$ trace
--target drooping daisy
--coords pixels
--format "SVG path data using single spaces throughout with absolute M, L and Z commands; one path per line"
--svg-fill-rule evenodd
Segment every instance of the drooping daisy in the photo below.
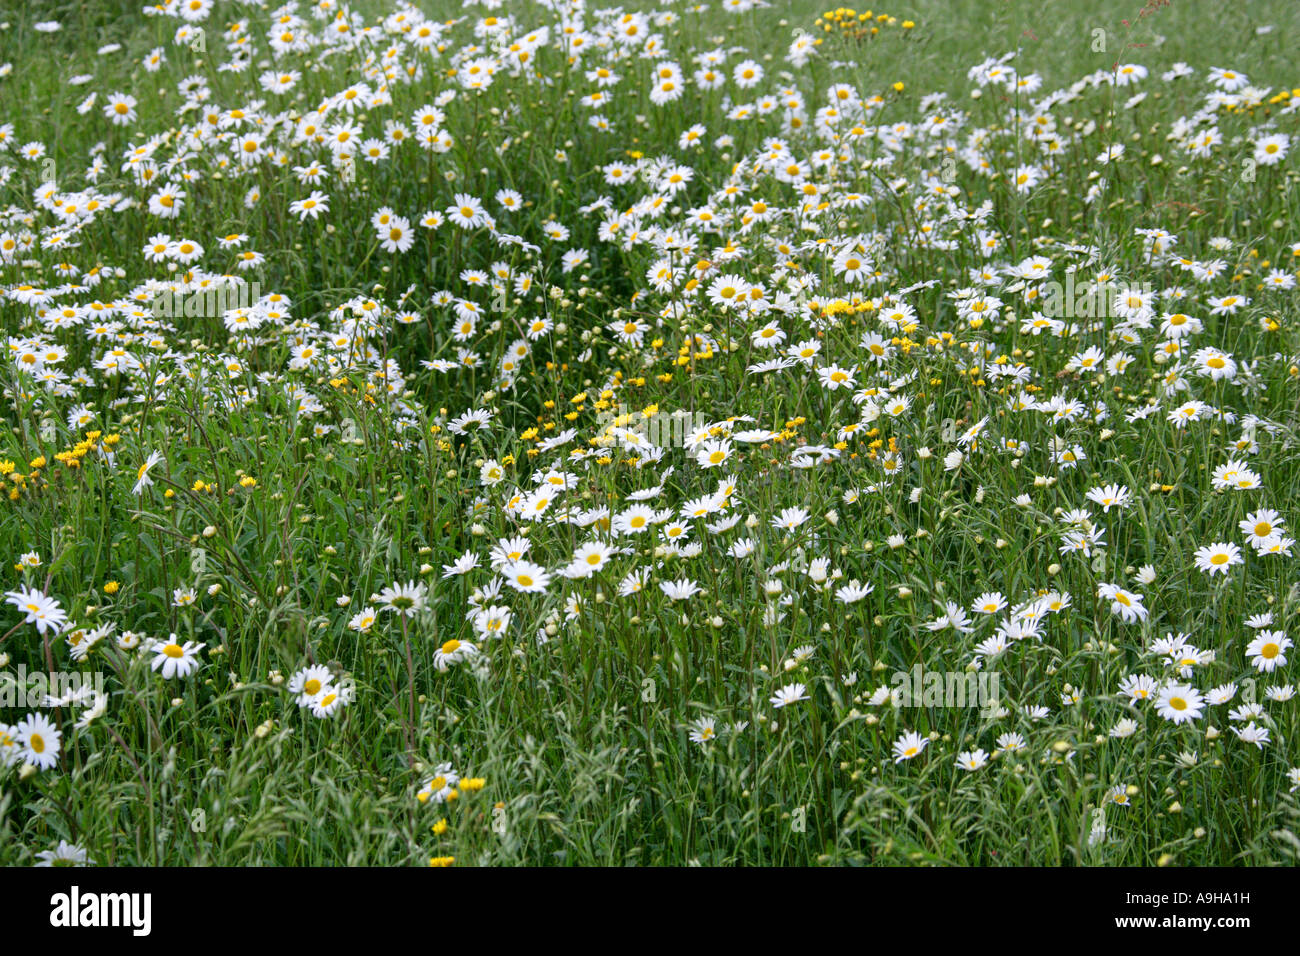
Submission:
M 411 580 L 404 584 L 398 582 L 381 590 L 373 599 L 380 606 L 381 610 L 392 612 L 401 617 L 412 618 L 427 606 L 428 591 L 425 584 Z
M 147 458 L 137 471 L 137 481 L 133 488 L 133 494 L 140 496 L 144 489 L 155 484 L 149 472 L 165 460 L 160 452 L 154 451 Z
M 93 864 L 86 849 L 78 845 L 61 839 L 53 850 L 44 850 L 37 853 L 37 862 L 34 867 L 84 867 Z
M 469 659 L 477 653 L 477 647 L 471 642 L 450 638 L 439 646 L 434 652 L 434 665 L 441 672 L 445 672 L 452 666 Z
M 1265 744 L 1270 743 L 1270 731 L 1265 727 L 1258 726 L 1252 721 L 1240 728 L 1233 726 L 1231 729 L 1243 743 L 1254 744 L 1257 748 L 1262 750 Z
M 809 699 L 805 685 L 800 683 L 794 683 L 778 689 L 768 701 L 775 709 L 780 709 L 797 702 Z

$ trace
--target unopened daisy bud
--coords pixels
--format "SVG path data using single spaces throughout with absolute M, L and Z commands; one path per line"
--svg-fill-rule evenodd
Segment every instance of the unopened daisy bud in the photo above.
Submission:
M 214 526 L 209 525 L 204 528 L 202 534 L 203 538 L 211 538 L 216 534 L 217 530 Z
M 722 617 L 715 615 L 710 620 L 710 625 L 716 629 L 724 626 L 724 621 Z
M 1048 576 L 1054 576 L 1059 574 L 1062 569 L 1060 563 L 1052 563 L 1047 569 Z
M 483 524 L 477 522 L 472 524 L 471 529 L 471 534 L 476 537 L 482 537 L 487 534 L 487 530 Z
M 558 632 L 558 628 L 556 624 L 552 623 L 548 623 L 545 627 L 545 632 L 548 637 L 554 637 Z
M 745 524 L 748 529 L 752 529 L 758 526 L 759 520 L 757 516 L 751 513 L 746 519 Z
M 908 599 L 913 593 L 911 589 L 905 586 L 900 586 L 897 592 L 899 599 Z
M 19 781 L 25 781 L 34 775 L 37 771 L 36 765 L 29 763 L 24 763 L 19 772 Z
M 1062 740 L 1057 740 L 1052 745 L 1052 750 L 1060 755 L 1068 752 L 1071 750 L 1071 745 L 1068 741 Z
M 839 516 L 836 510 L 832 509 L 825 514 L 825 521 L 832 526 L 838 526 Z

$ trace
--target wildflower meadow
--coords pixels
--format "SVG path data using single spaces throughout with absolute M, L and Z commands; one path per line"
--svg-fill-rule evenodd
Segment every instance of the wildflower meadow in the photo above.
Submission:
M 919 0 L 870 11 L 758 0 L 194 0 L 29 0 L 0 6 L 0 579 L 0 864 L 106 866 L 1278 866 L 1300 859 L 1300 582 L 1295 534 L 1300 517 L 1300 67 L 1300 4 L 1177 0 Z

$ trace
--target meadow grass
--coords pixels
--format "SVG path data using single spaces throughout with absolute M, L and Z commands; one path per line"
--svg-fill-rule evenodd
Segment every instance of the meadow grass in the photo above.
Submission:
M 8 4 L 0 20 L 0 315 L 7 335 L 0 527 L 7 601 L 0 638 L 0 864 L 87 861 L 100 865 L 1276 865 L 1300 851 L 1300 729 L 1289 640 L 1300 606 L 1292 539 L 1300 486 L 1297 184 L 1295 3 L 938 2 L 833 16 L 811 4 L 554 4 L 204 3 L 201 16 L 126 2 Z M 100 675 L 102 689 L 44 699 L 18 681 L 41 671 Z M 1050 294 L 1088 281 L 1117 294 L 1095 311 Z M 952 686 L 984 676 L 991 697 L 953 701 Z M 946 680 L 945 693 L 908 698 L 927 673 Z M 212 304 L 254 282 L 253 302 Z M 746 60 L 764 72 L 754 87 L 737 74 Z M 327 197 L 318 216 L 299 205 L 316 190 Z

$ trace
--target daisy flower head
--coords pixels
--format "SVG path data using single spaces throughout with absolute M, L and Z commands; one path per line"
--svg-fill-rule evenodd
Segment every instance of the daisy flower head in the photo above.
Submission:
M 768 701 L 775 709 L 780 709 L 797 702 L 809 699 L 805 685 L 800 683 L 793 683 L 778 689 Z
M 404 584 L 399 582 L 386 587 L 373 598 L 374 602 L 380 606 L 381 610 L 393 613 L 401 617 L 410 618 L 415 616 L 427 606 L 428 591 L 425 584 L 412 580 Z
M 1193 686 L 1184 683 L 1170 682 L 1163 687 L 1156 698 L 1155 705 L 1158 715 L 1177 724 L 1187 723 L 1203 716 L 1204 698 Z
M 908 731 L 901 735 L 893 744 L 894 763 L 899 763 L 913 759 L 921 754 L 930 741 L 925 737 L 914 731 Z
M 206 644 L 189 641 L 180 644 L 176 634 L 171 633 L 167 642 L 157 641 L 153 647 L 154 657 L 150 664 L 152 669 L 160 672 L 164 680 L 176 677 L 186 678 L 196 672 L 202 664 L 198 657 L 198 653 Z
M 61 750 L 61 732 L 43 713 L 33 712 L 18 723 L 14 729 L 19 748 L 19 759 L 43 770 L 52 768 L 58 761 Z
M 61 839 L 53 850 L 44 850 L 37 853 L 37 861 L 34 867 L 82 867 L 93 865 L 94 861 L 90 859 L 87 850 L 74 843 L 70 843 Z
M 1271 673 L 1277 668 L 1286 665 L 1288 661 L 1286 651 L 1292 647 L 1293 643 L 1284 632 L 1276 630 L 1261 630 L 1254 639 L 1250 641 L 1245 650 L 1246 656 L 1258 672 Z
M 24 587 L 16 591 L 6 592 L 6 602 L 14 606 L 25 615 L 24 623 L 34 624 L 39 634 L 43 635 L 51 629 L 57 633 L 68 621 L 67 613 L 63 610 L 58 600 L 37 589 Z
M 133 493 L 137 496 L 141 495 L 145 488 L 152 486 L 154 482 L 150 474 L 155 467 L 165 460 L 160 452 L 154 451 L 147 458 L 137 471 L 137 480 L 133 488 Z
M 1241 555 L 1241 549 L 1235 544 L 1224 542 L 1219 542 L 1198 548 L 1194 554 L 1194 562 L 1196 567 L 1203 572 L 1211 576 L 1218 574 L 1226 576 L 1231 566 L 1241 564 L 1245 561 Z

